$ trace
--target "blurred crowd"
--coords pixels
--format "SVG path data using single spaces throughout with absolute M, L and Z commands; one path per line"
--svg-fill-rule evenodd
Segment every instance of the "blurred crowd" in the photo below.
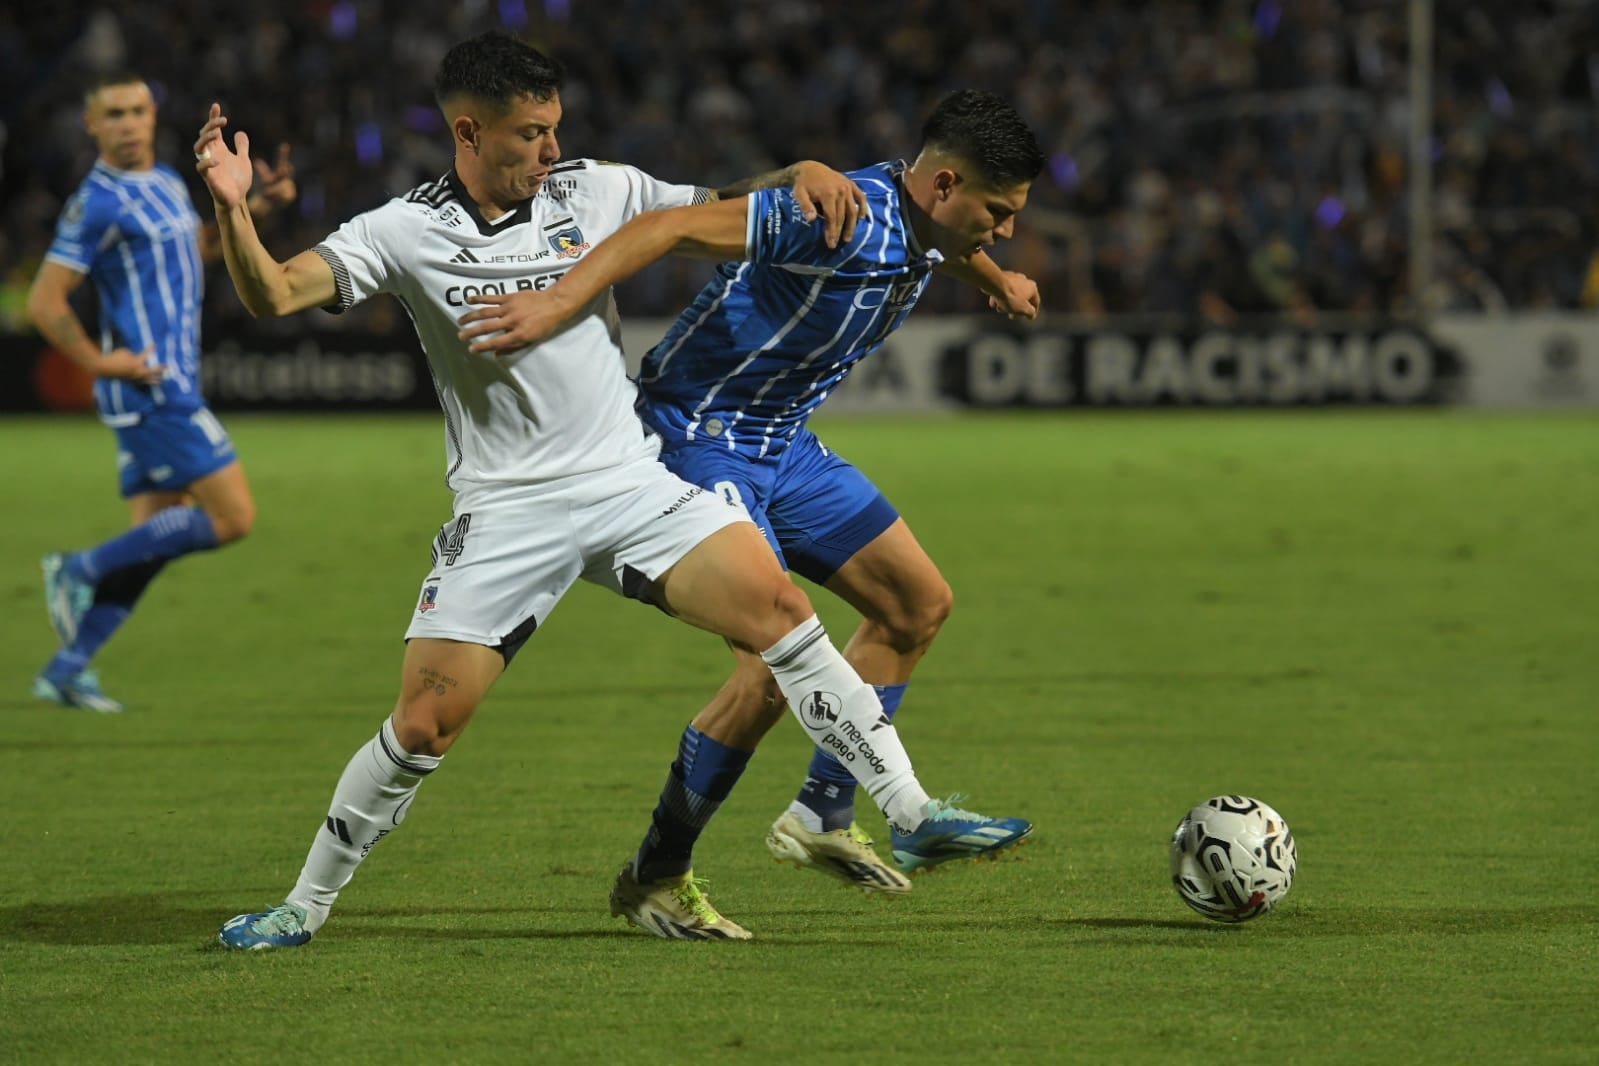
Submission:
M 1037 130 L 1050 162 L 999 261 L 1039 279 L 1047 309 L 1093 315 L 1129 312 L 1200 315 L 1221 323 L 1247 315 L 1599 306 L 1599 9 L 1587 0 L 1435 1 L 1432 285 L 1410 292 L 1411 221 L 1408 191 L 1408 5 L 1402 0 L 902 0 L 893 4 L 814 0 L 462 0 L 446 6 L 364 0 L 125 0 L 116 6 L 26 5 L 0 11 L 0 134 L 4 138 L 0 318 L 23 329 L 21 300 L 63 203 L 94 159 L 81 125 L 81 86 L 91 71 L 132 66 L 153 82 L 161 109 L 160 156 L 191 176 L 189 144 L 214 98 L 261 151 L 277 141 L 292 144 L 302 198 L 265 236 L 281 255 L 308 247 L 343 220 L 448 169 L 450 144 L 430 94 L 431 71 L 450 42 L 497 25 L 562 59 L 569 71 L 560 141 L 566 154 L 628 161 L 666 180 L 715 185 L 808 157 L 845 168 L 914 153 L 922 114 L 949 88 L 974 85 L 1009 95 Z M 646 271 L 620 294 L 624 314 L 671 314 L 686 303 L 709 273 L 705 263 L 675 262 Z M 942 281 L 927 298 L 939 310 L 976 310 L 981 299 Z M 207 307 L 213 322 L 244 316 L 219 274 Z M 388 300 L 349 321 L 378 331 L 403 328 Z

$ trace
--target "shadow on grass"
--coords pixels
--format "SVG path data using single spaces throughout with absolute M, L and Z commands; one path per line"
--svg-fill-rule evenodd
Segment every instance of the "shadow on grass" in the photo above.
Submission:
M 0 941 L 76 946 L 111 946 L 212 943 L 221 924 L 235 913 L 223 907 L 181 901 L 170 894 L 97 897 L 73 901 L 33 902 L 0 907 Z M 528 906 L 437 906 L 383 910 L 353 906 L 339 908 L 337 937 L 354 940 L 392 938 L 452 940 L 567 939 L 606 938 L 624 934 L 624 929 L 540 929 L 558 915 L 596 916 L 596 908 L 563 908 Z M 456 918 L 465 915 L 520 915 L 525 919 L 525 928 L 445 926 L 436 927 L 414 924 L 413 919 L 441 916 Z M 259 890 L 242 892 L 241 898 L 271 899 L 270 891 Z M 572 919 L 560 918 L 561 924 L 570 925 Z
M 1198 684 L 1221 684 L 1255 686 L 1298 683 L 1325 678 L 1328 672 L 1318 668 L 1296 667 L 1279 670 L 1195 671 L 1148 670 L 1117 672 L 1093 671 L 949 677 L 940 679 L 938 686 L 952 688 L 979 688 L 984 690 L 1027 689 L 1041 686 L 1113 684 L 1147 687 L 1165 687 Z M 637 684 L 591 685 L 580 688 L 534 688 L 529 691 L 542 699 L 579 700 L 601 697 L 639 697 L 653 700 L 665 696 L 704 696 L 705 686 L 697 684 L 663 684 L 642 682 Z
M 246 749 L 260 746 L 259 738 L 135 737 L 113 734 L 102 738 L 16 739 L 0 741 L 0 752 L 117 750 L 136 749 L 157 750 L 202 750 L 228 748 Z M 0 703 L 0 712 L 5 708 Z
M 1097 929 L 1166 929 L 1225 928 L 1217 923 L 1206 923 L 1187 920 L 1155 920 L 1136 918 L 1081 918 L 1070 919 L 1046 920 L 1047 924 L 1056 925 L 1079 926 Z
M 1097 942 L 1151 943 L 1149 938 L 1135 935 L 1141 932 L 1179 930 L 1186 934 L 1243 935 L 1302 938 L 1354 936 L 1423 936 L 1478 935 L 1599 925 L 1599 907 L 1568 906 L 1485 908 L 1373 908 L 1289 907 L 1245 924 L 1216 923 L 1197 917 L 1181 920 L 1155 920 L 1132 917 L 1097 917 L 1042 919 L 1043 925 L 1061 928 L 1127 932 L 1127 937 L 1100 936 Z M 1191 937 L 1181 939 L 1165 937 L 1161 943 L 1203 943 Z
M 633 940 L 645 945 L 669 943 L 607 916 L 603 907 L 444 905 L 388 909 L 342 905 L 328 936 L 341 942 L 428 941 L 459 944 L 520 941 L 592 940 L 598 943 Z M 0 941 L 65 946 L 127 946 L 192 945 L 196 950 L 226 952 L 214 937 L 222 922 L 232 915 L 226 908 L 186 902 L 172 894 L 98 897 L 74 901 L 21 903 L 0 908 Z M 775 933 L 757 939 L 763 947 L 837 947 L 837 936 Z M 459 924 L 460 917 L 477 915 L 487 918 L 502 915 L 520 916 L 519 928 L 505 928 L 502 923 Z M 898 940 L 851 937 L 849 946 L 890 949 L 900 944 Z M 243 892 L 243 898 L 270 898 L 271 892 L 257 890 Z M 425 924 L 429 916 L 456 919 L 443 926 Z M 595 923 L 589 928 L 571 928 L 577 923 Z

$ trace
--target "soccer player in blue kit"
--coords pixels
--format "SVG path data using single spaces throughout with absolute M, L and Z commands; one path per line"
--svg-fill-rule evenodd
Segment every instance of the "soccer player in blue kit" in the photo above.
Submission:
M 807 426 L 808 419 L 860 360 L 873 352 L 910 312 L 935 269 L 976 285 L 989 294 L 991 307 L 1018 319 L 1037 316 L 1038 287 L 1023 275 L 999 270 L 982 248 L 1009 235 L 1044 160 L 1032 132 L 1007 101 L 986 92 L 962 90 L 942 99 L 924 125 L 922 147 L 914 163 L 890 162 L 848 172 L 867 197 L 867 207 L 850 241 L 829 249 L 786 189 L 762 190 L 747 198 L 642 215 L 595 248 L 579 266 L 546 292 L 474 298 L 485 306 L 463 317 L 463 335 L 477 352 L 507 351 L 555 331 L 596 293 L 671 252 L 729 260 L 642 363 L 638 409 L 644 423 L 662 438 L 662 461 L 676 473 L 747 509 L 787 567 L 832 590 L 864 616 L 845 650 L 846 659 L 876 690 L 890 719 L 900 705 L 912 672 L 950 612 L 953 593 L 894 507 L 861 471 L 823 445 Z M 883 863 L 854 819 L 855 778 L 832 755 L 818 749 L 795 800 L 770 829 L 766 842 L 775 857 L 873 891 L 900 892 L 909 886 L 902 874 L 952 859 L 986 855 L 1021 842 L 1014 825 L 976 828 L 931 847 L 892 841 L 896 868 Z M 738 668 L 700 715 L 763 707 L 771 724 L 781 716 L 784 701 L 759 656 L 737 649 Z
M 145 589 L 170 559 L 237 541 L 250 531 L 255 515 L 254 500 L 228 434 L 204 403 L 199 380 L 200 316 L 205 264 L 222 258 L 216 226 L 202 223 L 178 172 L 155 161 L 156 104 L 149 86 L 137 74 L 117 73 L 99 79 L 85 95 L 85 127 L 99 148 L 96 163 L 60 215 L 55 237 L 28 295 L 29 318 L 54 349 L 92 375 L 100 419 L 116 433 L 121 496 L 128 500 L 132 529 L 85 551 L 48 554 L 43 560 L 46 605 L 61 646 L 32 683 L 34 696 L 63 706 L 101 712 L 121 712 L 123 705 L 105 694 L 89 662 L 130 615 Z M 294 200 L 296 191 L 285 145 L 275 167 L 257 164 L 262 188 L 250 207 L 260 217 Z M 100 343 L 89 339 L 68 298 L 88 277 L 99 295 Z

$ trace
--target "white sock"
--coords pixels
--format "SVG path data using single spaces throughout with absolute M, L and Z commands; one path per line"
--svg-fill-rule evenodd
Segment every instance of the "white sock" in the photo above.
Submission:
M 400 746 L 390 718 L 385 720 L 377 735 L 353 755 L 339 780 L 324 827 L 318 831 L 297 882 L 286 899 L 307 911 L 307 928 L 314 934 L 324 923 L 335 900 L 375 844 L 399 826 L 406 816 L 411 800 L 424 777 L 438 767 L 442 757 L 410 754 Z
M 793 711 L 818 748 L 835 756 L 860 782 L 891 824 L 901 832 L 910 832 L 923 822 L 929 797 L 917 779 L 908 756 L 873 687 L 865 683 L 831 643 L 819 619 L 812 616 L 762 654 Z
M 794 815 L 808 831 L 820 834 L 824 829 L 821 817 L 817 812 L 797 800 L 791 802 L 785 813 Z

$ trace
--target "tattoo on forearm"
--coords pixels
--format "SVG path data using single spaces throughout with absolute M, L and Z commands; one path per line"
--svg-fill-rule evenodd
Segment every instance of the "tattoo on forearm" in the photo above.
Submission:
M 761 189 L 788 187 L 793 185 L 798 173 L 798 165 L 794 164 L 784 168 L 741 180 L 716 190 L 719 199 L 728 199 L 740 197 Z
M 426 666 L 417 671 L 422 680 L 419 686 L 419 691 L 433 690 L 434 695 L 442 697 L 447 694 L 447 690 L 458 686 L 458 680 Z

